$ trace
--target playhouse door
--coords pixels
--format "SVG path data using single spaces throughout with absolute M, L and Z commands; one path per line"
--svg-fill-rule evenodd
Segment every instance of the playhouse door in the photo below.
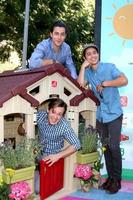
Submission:
M 63 188 L 64 174 L 64 159 L 60 159 L 59 161 L 55 163 L 50 167 L 42 160 L 40 162 L 40 199 L 43 200 L 44 200 L 49 196 L 53 194 L 59 190 Z

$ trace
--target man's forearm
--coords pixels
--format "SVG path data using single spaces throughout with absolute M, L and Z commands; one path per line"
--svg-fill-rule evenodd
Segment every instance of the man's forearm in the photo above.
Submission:
M 70 146 L 69 146 L 65 149 L 58 153 L 58 154 L 60 158 L 64 158 L 72 154 L 77 151 L 71 144 Z

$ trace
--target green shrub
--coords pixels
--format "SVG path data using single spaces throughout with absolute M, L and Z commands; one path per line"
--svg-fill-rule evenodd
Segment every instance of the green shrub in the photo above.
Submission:
M 99 138 L 98 135 L 97 129 L 90 125 L 86 128 L 85 126 L 82 130 L 82 133 L 80 128 L 80 134 L 81 148 L 81 152 L 82 154 L 91 153 L 97 151 Z
M 42 147 L 41 146 L 38 141 L 38 139 L 28 138 L 25 137 L 19 144 L 17 144 L 15 148 L 14 148 L 12 144 L 8 142 L 4 142 L 0 144 L 0 164 L 5 166 L 4 167 L 4 168 L 8 168 L 17 169 L 28 167 L 35 165 L 35 159 L 40 155 Z

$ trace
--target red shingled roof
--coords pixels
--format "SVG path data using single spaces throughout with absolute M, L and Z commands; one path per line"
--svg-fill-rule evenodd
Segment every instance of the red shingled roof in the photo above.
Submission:
M 97 105 L 99 105 L 99 103 L 98 99 L 94 96 L 92 91 L 90 90 L 86 90 L 79 85 L 78 82 L 71 77 L 70 74 L 67 69 L 62 66 L 63 65 L 56 63 L 58 64 L 55 64 L 44 67 L 37 68 L 32 70 L 18 71 L 7 71 L 0 74 L 0 107 L 2 107 L 4 102 L 5 102 L 14 96 L 19 95 L 26 100 L 31 103 L 31 106 L 36 107 L 40 104 L 39 103 L 35 98 L 28 94 L 26 88 L 34 83 L 39 80 L 45 77 L 53 74 L 57 72 L 63 76 L 67 77 L 67 78 L 81 90 L 81 95 L 78 95 L 71 99 L 70 104 L 72 106 L 77 106 L 84 98 L 88 97 L 93 100 L 96 104 Z

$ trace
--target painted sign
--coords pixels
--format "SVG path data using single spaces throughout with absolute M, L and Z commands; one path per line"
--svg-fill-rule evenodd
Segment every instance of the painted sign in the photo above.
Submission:
M 102 0 L 101 29 L 101 62 L 110 62 L 115 64 L 127 76 L 129 81 L 128 86 L 123 87 L 119 88 L 120 93 L 121 97 L 121 102 L 124 113 L 123 125 L 122 126 L 121 145 L 121 149 L 123 161 L 123 169 L 133 169 L 133 112 L 133 94 L 132 90 L 133 84 L 133 0 L 122 0 L 118 1 L 112 0 L 108 1 L 106 0 Z

